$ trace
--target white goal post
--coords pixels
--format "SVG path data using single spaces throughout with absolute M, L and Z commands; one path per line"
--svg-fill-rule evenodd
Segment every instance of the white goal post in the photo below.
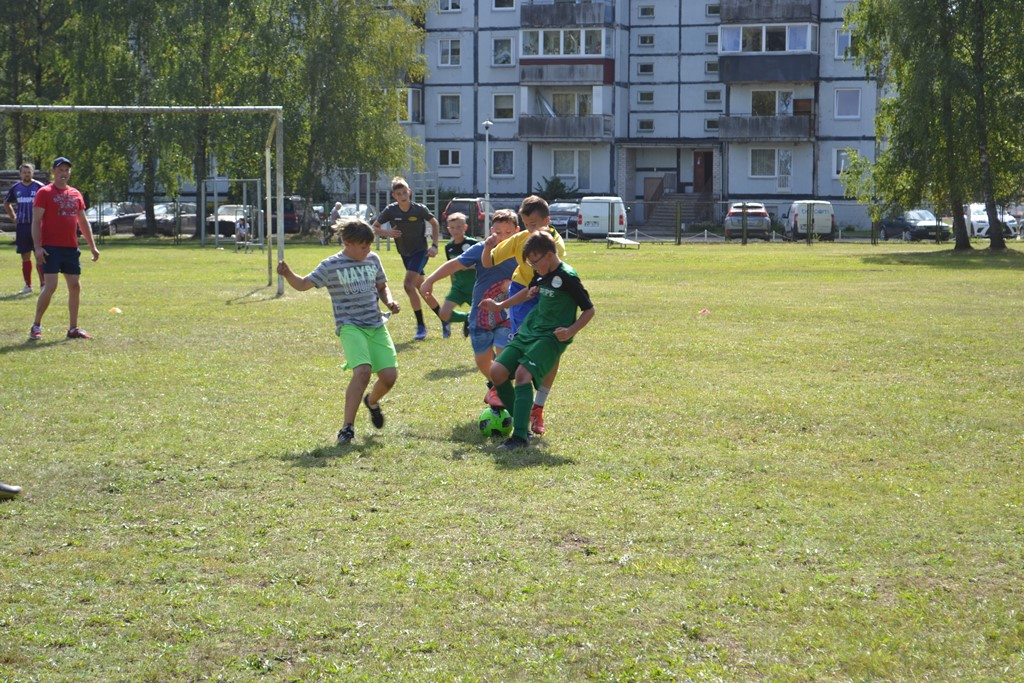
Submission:
M 276 231 L 279 261 L 284 259 L 284 152 L 283 107 L 279 106 L 106 106 L 80 105 L 18 105 L 0 104 L 0 113 L 82 113 L 107 114 L 161 114 L 184 115 L 213 114 L 267 114 L 273 117 L 264 149 L 267 195 L 266 199 L 267 215 L 273 217 L 272 196 L 276 195 L 277 212 Z M 276 185 L 271 193 L 271 156 L 272 142 L 274 148 Z M 272 260 L 272 250 L 268 248 L 268 287 L 272 282 L 274 267 Z M 278 276 L 277 296 L 282 296 L 284 292 L 284 277 Z

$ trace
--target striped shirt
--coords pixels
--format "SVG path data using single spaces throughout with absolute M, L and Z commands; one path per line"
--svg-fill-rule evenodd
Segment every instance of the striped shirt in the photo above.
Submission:
M 324 260 L 307 277 L 317 288 L 326 287 L 331 297 L 336 328 L 349 324 L 361 327 L 375 328 L 383 325 L 386 319 L 379 307 L 378 285 L 386 283 L 387 279 L 379 255 L 370 251 L 365 260 L 357 261 L 347 256 L 341 251 Z

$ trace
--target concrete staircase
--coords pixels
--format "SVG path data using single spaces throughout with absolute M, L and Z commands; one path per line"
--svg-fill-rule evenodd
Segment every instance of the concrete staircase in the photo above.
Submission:
M 643 224 L 631 223 L 629 231 L 639 230 L 642 236 L 658 240 L 674 240 L 676 235 L 677 205 L 679 209 L 679 219 L 683 224 L 689 225 L 710 220 L 713 214 L 710 196 L 688 193 L 665 193 L 659 201 L 646 203 L 645 208 L 645 220 Z

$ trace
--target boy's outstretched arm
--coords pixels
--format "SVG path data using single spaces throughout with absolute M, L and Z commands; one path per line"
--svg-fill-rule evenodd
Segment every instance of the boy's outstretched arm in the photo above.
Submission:
M 432 295 L 432 288 L 434 283 L 443 278 L 448 277 L 456 272 L 469 268 L 463 264 L 457 258 L 451 259 L 440 266 L 425 278 L 419 289 L 426 296 Z
M 305 291 L 316 287 L 308 278 L 300 277 L 293 272 L 286 262 L 282 260 L 278 263 L 277 272 L 279 275 L 283 276 L 290 286 L 298 291 Z

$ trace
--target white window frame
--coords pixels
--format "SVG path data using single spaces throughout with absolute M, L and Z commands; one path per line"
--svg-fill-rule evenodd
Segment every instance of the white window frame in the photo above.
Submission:
M 721 14 L 721 5 L 718 3 L 708 3 L 705 8 L 705 17 L 719 17 Z
M 655 45 L 655 34 L 648 34 L 638 34 L 638 48 L 653 48 Z
M 442 67 L 456 67 L 461 66 L 461 39 L 454 39 L 445 38 L 439 40 L 439 44 L 438 65 Z M 446 56 L 446 45 L 447 47 L 447 59 Z
M 719 41 L 719 35 L 717 31 L 707 32 L 705 35 L 705 47 L 713 47 L 717 48 Z
M 638 18 L 655 18 L 655 5 L 640 5 L 638 8 Z
M 405 98 L 405 109 L 404 118 L 399 120 L 403 123 L 415 123 L 419 124 L 423 123 L 423 90 L 420 88 L 404 88 Z
M 514 94 L 508 93 L 495 93 L 492 97 L 492 116 L 494 121 L 511 121 L 515 119 L 515 98 Z M 510 104 L 506 107 L 509 111 L 509 116 L 499 116 L 498 98 L 509 98 Z
M 761 179 L 776 178 L 778 173 L 777 167 L 778 161 L 778 150 L 775 148 L 750 148 L 749 153 L 748 174 L 751 179 Z M 772 156 L 772 170 L 770 175 L 759 175 L 754 173 L 754 156 L 755 152 L 770 152 Z
M 461 12 L 461 0 L 438 0 L 438 13 L 450 13 Z
M 861 118 L 862 106 L 862 92 L 860 88 L 836 88 L 834 95 L 834 108 L 833 117 L 837 120 L 857 120 Z M 856 106 L 856 114 L 840 114 L 840 94 L 856 93 L 857 97 Z
M 723 25 L 719 27 L 718 54 L 778 54 L 795 53 L 800 54 L 817 53 L 818 47 L 818 28 L 816 24 L 802 23 L 787 24 L 741 25 Z M 784 29 L 786 33 L 786 44 L 784 50 L 767 50 L 767 28 L 778 29 Z M 750 34 L 760 29 L 759 50 L 745 50 L 743 36 L 745 31 Z M 803 40 L 798 48 L 795 38 L 801 35 Z
M 718 132 L 720 128 L 719 125 L 719 120 L 716 116 L 715 118 L 706 118 L 704 121 L 704 132 Z
M 832 177 L 833 179 L 837 179 L 841 178 L 841 171 L 848 167 L 849 163 L 849 148 L 837 148 L 833 150 Z
M 564 58 L 571 59 L 583 57 L 604 57 L 606 46 L 606 34 L 604 28 L 569 28 L 565 29 L 551 28 L 549 29 L 526 29 L 520 32 L 520 57 L 531 57 Z M 567 47 L 572 47 L 571 43 L 565 39 L 567 33 L 578 34 L 579 39 L 575 51 L 567 51 Z M 595 39 L 593 44 L 598 46 L 597 52 L 588 51 L 591 37 Z M 557 44 L 557 51 L 547 51 L 548 46 L 552 46 L 552 50 Z M 536 47 L 536 52 L 528 52 L 527 49 Z
M 720 104 L 723 100 L 723 94 L 721 90 L 715 89 L 710 90 L 705 90 L 704 95 L 704 102 L 709 103 Z
M 456 93 L 443 93 L 439 95 L 439 100 L 438 120 L 442 123 L 457 123 L 462 120 L 461 113 L 461 95 Z M 444 104 L 447 99 L 453 99 L 457 104 L 458 115 L 454 118 L 444 118 Z
M 590 170 L 591 156 L 590 150 L 572 149 L 554 149 L 552 153 L 552 175 L 563 179 L 567 185 L 575 185 L 579 191 L 584 192 L 591 190 L 591 174 Z M 556 169 L 556 163 L 559 157 L 564 159 L 566 155 L 571 155 L 573 170 L 572 174 L 559 173 Z M 582 169 L 586 166 L 585 171 Z
M 655 94 L 653 90 L 641 90 L 637 92 L 637 104 L 642 105 L 652 105 L 655 101 Z
M 852 50 L 853 40 L 851 31 L 840 29 L 835 30 L 835 52 L 834 56 L 836 60 L 846 61 L 852 58 Z
M 717 60 L 709 60 L 705 61 L 704 70 L 705 74 L 711 75 L 719 73 L 719 65 Z
M 654 66 L 655 66 L 653 62 L 638 62 L 637 65 L 637 76 L 654 76 Z
M 639 119 L 637 122 L 637 130 L 638 134 L 653 133 L 655 130 L 655 123 L 653 119 Z
M 492 9 L 499 12 L 504 11 L 516 10 L 515 4 L 515 0 L 493 0 L 492 5 Z M 499 7 L 499 2 L 507 5 L 508 6 Z
M 515 151 L 512 149 L 491 149 L 491 162 L 489 165 L 489 173 L 491 177 L 507 178 L 514 177 L 515 171 Z M 494 161 L 499 154 L 503 156 L 508 155 L 510 161 L 509 165 L 511 169 L 506 173 L 497 173 L 498 165 Z
M 456 168 L 461 166 L 461 151 L 458 149 L 440 149 L 438 152 L 438 164 L 439 168 Z
M 492 58 L 491 63 L 492 67 L 502 68 L 515 66 L 516 62 L 515 39 L 510 37 L 496 37 L 492 39 Z M 498 47 L 498 42 L 508 42 L 508 61 L 503 63 L 497 62 L 497 56 L 505 51 Z

